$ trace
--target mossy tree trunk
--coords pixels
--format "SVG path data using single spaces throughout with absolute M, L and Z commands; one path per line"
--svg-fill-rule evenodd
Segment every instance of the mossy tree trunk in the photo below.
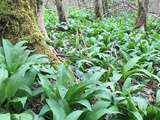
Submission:
M 63 3 L 63 0 L 55 0 L 57 11 L 59 19 L 60 24 L 62 22 L 67 22 L 66 12 L 65 11 Z
M 147 29 L 147 16 L 148 10 L 149 0 L 138 0 L 138 9 L 137 13 L 139 13 L 137 15 L 135 27 L 135 28 L 139 29 L 138 28 L 144 31 L 145 30 Z
M 46 0 L 38 0 L 37 3 L 37 19 L 39 27 L 43 35 L 47 38 L 49 38 L 47 32 L 45 28 L 44 17 L 45 1 Z
M 52 63 L 58 63 L 60 62 L 56 55 L 56 52 L 54 52 L 54 49 L 50 49 L 44 40 L 44 36 L 39 27 L 37 19 L 37 2 L 39 2 L 39 0 L 0 0 L 0 26 L 3 26 L 3 31 L 1 31 L 1 37 L 8 38 L 13 43 L 15 43 L 19 41 L 24 40 L 28 41 L 28 45 L 36 50 L 37 53 L 49 55 L 48 56 Z
M 95 0 L 95 14 L 97 18 L 103 17 L 104 12 L 103 11 L 103 1 L 101 0 Z

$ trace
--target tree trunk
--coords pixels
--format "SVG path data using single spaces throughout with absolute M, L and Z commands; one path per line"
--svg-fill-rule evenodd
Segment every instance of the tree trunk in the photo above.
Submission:
M 77 2 L 79 9 L 82 7 L 80 1 L 81 0 L 77 0 Z
M 102 1 L 103 3 L 103 11 L 104 15 L 109 16 L 109 11 L 108 0 L 104 0 Z
M 1 37 L 8 38 L 13 43 L 15 43 L 19 41 L 24 40 L 28 41 L 28 46 L 34 48 L 37 53 L 49 55 L 48 56 L 52 63 L 58 63 L 60 62 L 56 55 L 56 51 L 55 53 L 54 50 L 50 49 L 49 47 L 44 40 L 44 36 L 41 31 L 38 25 L 36 12 L 37 10 L 37 0 L 0 0 L 0 26 L 3 26 L 3 31 L 1 31 Z
M 38 0 L 37 3 L 37 18 L 38 24 L 42 34 L 47 38 L 49 39 L 47 32 L 45 28 L 44 17 L 44 12 L 45 4 L 45 0 Z
M 59 22 L 67 22 L 67 19 L 65 11 L 63 4 L 63 0 L 55 0 L 57 11 L 59 18 Z
M 158 12 L 160 15 L 160 1 L 158 1 Z
M 143 31 L 146 30 L 147 26 L 147 16 L 148 10 L 149 0 L 138 0 L 138 12 L 136 20 L 135 28 L 139 28 L 143 30 Z
M 97 18 L 102 17 L 103 17 L 103 7 L 102 0 L 95 0 L 95 13 Z

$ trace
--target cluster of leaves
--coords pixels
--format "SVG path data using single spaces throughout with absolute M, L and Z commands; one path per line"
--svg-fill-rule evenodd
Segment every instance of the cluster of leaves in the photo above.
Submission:
M 16 45 L 12 45 L 9 41 L 3 39 L 3 46 L 1 49 L 1 82 L 0 86 L 1 90 L 1 109 L 0 119 L 7 120 L 30 120 L 35 119 L 42 120 L 46 119 L 53 120 L 97 120 L 101 119 L 122 120 L 126 119 L 141 120 L 159 119 L 159 113 L 160 91 L 157 92 L 156 100 L 156 104 L 152 105 L 146 98 L 136 94 L 143 89 L 144 85 L 137 83 L 132 83 L 133 79 L 134 80 L 132 76 L 125 73 L 135 71 L 139 71 L 145 74 L 135 74 L 135 76 L 144 75 L 155 78 L 155 79 L 159 80 L 158 76 L 152 74 L 146 70 L 142 69 L 134 69 L 134 67 L 140 58 L 141 57 L 136 57 L 132 59 L 124 65 L 122 70 L 123 74 L 115 70 L 111 72 L 113 73 L 106 82 L 101 81 L 103 77 L 108 71 L 100 67 L 95 66 L 88 69 L 87 68 L 87 72 L 83 73 L 79 76 L 75 77 L 75 75 L 70 67 L 66 67 L 64 64 L 60 65 L 54 69 L 48 66 L 43 65 L 49 63 L 45 56 L 37 55 L 30 55 L 31 52 L 23 46 L 24 42 L 17 43 Z M 29 107 L 26 101 L 39 94 L 39 98 L 41 101 L 41 108 L 36 114 L 32 111 L 27 109 L 32 109 L 30 105 Z M 40 87 L 33 87 L 33 82 L 37 81 Z M 38 77 L 38 80 L 35 79 Z M 7 112 L 12 111 L 9 113 Z
M 96 66 L 107 71 L 103 75 L 100 80 L 102 83 L 100 84 L 110 84 L 104 88 L 109 88 L 112 94 L 113 94 L 120 99 L 115 106 L 116 106 L 121 114 L 114 117 L 112 115 L 110 119 L 118 119 L 116 120 L 125 119 L 141 120 L 143 119 L 147 120 L 152 119 L 159 120 L 159 113 L 158 96 L 160 77 L 159 72 L 160 74 L 159 57 L 160 44 L 159 37 L 160 39 L 159 30 L 159 20 L 153 21 L 155 20 L 149 17 L 148 27 L 148 31 L 144 32 L 134 29 L 134 15 L 127 15 L 100 19 L 96 20 L 93 15 L 92 15 L 86 11 L 75 10 L 70 12 L 68 23 L 58 24 L 53 27 L 50 36 L 53 40 L 55 44 L 54 45 L 62 56 L 65 56 L 65 60 L 67 60 L 67 63 L 71 64 L 74 70 L 77 77 L 81 79 L 84 73 L 89 70 Z M 111 99 L 112 103 L 113 103 L 114 99 Z
M 68 23 L 56 24 L 57 20 L 57 16 L 51 10 L 47 9 L 46 12 L 46 24 L 49 35 L 54 42 L 55 43 L 53 47 L 57 48 L 58 52 L 64 56 L 65 56 L 66 63 L 53 67 L 50 66 L 46 56 L 40 55 L 33 55 L 31 51 L 25 46 L 25 42 L 21 42 L 13 45 L 7 40 L 3 40 L 3 47 L 0 48 L 0 119 L 5 120 L 87 120 L 128 120 L 160 120 L 160 93 L 159 86 L 160 78 L 159 54 L 160 46 L 159 37 L 160 39 L 158 21 L 153 23 L 151 18 L 149 21 L 148 31 L 146 33 L 133 29 L 133 15 L 105 18 L 97 20 L 90 13 L 90 11 L 82 11 L 73 9 L 69 14 L 69 19 Z
M 32 118 L 34 114 L 32 111 L 27 111 L 21 114 L 15 114 L 11 115 L 9 114 L 12 113 L 18 113 L 25 110 L 28 107 L 27 102 L 32 96 L 36 96 L 38 94 L 37 90 L 33 87 L 33 83 L 35 82 L 36 77 L 40 72 L 41 68 L 40 67 L 41 65 L 49 63 L 48 59 L 46 56 L 42 55 L 31 55 L 31 51 L 30 51 L 26 49 L 28 47 L 24 46 L 25 42 L 20 42 L 15 45 L 13 45 L 7 40 L 3 40 L 3 47 L 0 48 L 0 113 L 7 113 L 8 114 L 0 114 L 0 119 L 3 120 L 27 120 Z M 11 113 L 8 113 L 6 112 L 10 112 Z

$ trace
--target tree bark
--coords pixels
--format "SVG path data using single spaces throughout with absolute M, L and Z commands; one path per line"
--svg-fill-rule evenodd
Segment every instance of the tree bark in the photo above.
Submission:
M 102 1 L 103 3 L 103 14 L 107 16 L 109 16 L 109 11 L 108 0 L 104 0 Z
M 57 8 L 57 12 L 59 17 L 59 21 L 60 23 L 63 22 L 67 22 L 67 19 L 65 11 L 63 4 L 63 0 L 55 0 L 56 8 Z
M 37 3 L 37 19 L 39 27 L 43 35 L 48 39 L 49 39 L 47 32 L 45 28 L 44 15 L 45 4 L 45 0 L 38 0 Z
M 29 46 L 33 48 L 34 48 L 37 53 L 49 55 L 48 56 L 52 63 L 60 63 L 60 61 L 56 55 L 56 52 L 53 50 L 49 48 L 49 47 L 44 40 L 44 36 L 41 31 L 38 25 L 37 18 L 37 0 L 0 0 L 0 26 L 3 26 L 1 25 L 2 23 L 4 27 L 3 32 L 1 31 L 3 37 L 8 39 L 13 43 L 15 43 L 22 40 L 26 40 L 27 41 Z
M 102 0 L 95 0 L 95 13 L 97 18 L 102 17 L 103 17 L 103 7 Z
M 136 20 L 135 28 L 138 28 L 143 30 L 143 31 L 147 29 L 147 16 L 148 10 L 149 0 L 138 0 L 138 12 Z
M 77 0 L 78 5 L 79 9 L 82 7 L 80 1 L 81 0 Z
M 160 1 L 158 0 L 157 1 L 156 3 L 157 7 L 157 13 L 160 14 Z

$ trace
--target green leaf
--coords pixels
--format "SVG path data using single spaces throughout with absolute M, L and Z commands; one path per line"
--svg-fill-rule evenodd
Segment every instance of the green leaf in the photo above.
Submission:
M 46 55 L 34 54 L 36 55 L 29 56 L 27 60 L 27 64 L 28 63 L 32 65 L 37 64 L 42 64 L 49 63 L 49 60 Z
M 107 109 L 111 104 L 111 102 L 107 101 L 99 100 L 101 101 L 97 101 L 93 106 L 94 111 L 95 110 L 104 108 Z
M 23 80 L 24 76 L 26 72 L 29 68 L 24 66 L 24 67 L 21 68 L 9 78 L 8 78 L 5 88 L 5 92 L 7 97 L 9 98 L 13 96 L 14 96 L 18 89 L 22 86 L 24 81 Z
M 126 52 L 121 49 L 120 48 L 120 52 L 125 60 L 128 61 L 129 61 L 129 55 L 126 53 L 128 52 Z
M 101 70 L 97 71 L 90 76 L 89 80 L 92 81 L 98 81 L 101 77 L 106 71 L 105 69 L 99 69 Z
M 85 99 L 84 100 L 80 100 L 73 103 L 78 103 L 84 106 L 89 110 L 92 111 L 91 105 L 89 101 Z
M 78 68 L 82 67 L 85 63 L 86 64 L 90 66 L 94 64 L 92 62 L 88 60 L 83 59 L 81 60 L 80 60 L 77 62 L 78 66 Z
M 23 109 L 25 105 L 27 100 L 27 97 L 20 97 L 22 98 L 19 97 L 17 98 L 16 98 L 10 101 L 10 102 L 15 103 L 19 103 L 20 101 L 20 104 L 21 102 Z
M 123 67 L 123 74 L 124 74 L 128 71 L 132 69 L 137 63 L 140 59 L 142 57 L 138 57 L 136 55 L 135 57 L 130 59 L 127 63 L 127 65 L 126 63 Z
M 23 95 L 28 96 L 33 96 L 35 94 L 32 93 L 32 89 L 24 84 L 23 85 L 22 84 L 16 93 L 17 96 L 25 96 Z
M 135 119 L 138 120 L 143 120 L 143 119 L 140 113 L 138 112 L 131 112 Z
M 7 97 L 6 93 L 5 95 L 6 83 L 1 83 L 0 88 L 0 92 L 1 90 L 0 95 L 0 104 L 2 104 L 5 100 Z
M 62 64 L 58 66 L 58 71 L 57 80 L 56 84 L 61 85 L 62 85 L 67 88 L 74 85 L 76 81 L 76 78 L 74 76 L 74 74 L 73 74 L 71 69 L 70 68 L 66 68 L 64 64 Z
M 13 114 L 12 116 L 13 120 L 33 120 L 37 117 L 36 116 L 32 111 L 26 111 L 26 112 L 19 114 Z
M 24 43 L 24 42 L 17 43 L 14 47 L 8 40 L 4 40 L 3 38 L 3 46 L 5 58 L 7 66 L 7 70 L 11 73 L 13 73 L 23 64 L 24 64 L 28 57 L 29 54 L 26 50 L 25 52 L 25 47 L 22 47 Z
M 49 98 L 53 98 L 53 87 L 51 83 L 50 82 L 47 77 L 41 74 L 38 74 L 40 80 L 40 84 L 41 84 L 45 92 Z
M 119 114 L 120 113 L 118 109 L 116 108 L 118 107 L 113 106 L 115 107 L 112 107 L 108 109 L 102 108 L 94 110 L 95 111 L 88 112 L 84 120 L 98 120 L 103 116 L 106 114 Z
M 156 99 L 156 103 L 159 103 L 160 101 L 160 89 L 157 90 Z
M 122 76 L 122 74 L 120 74 L 116 71 L 113 71 L 113 76 L 110 78 L 112 82 L 117 83 L 120 79 Z
M 4 52 L 1 46 L 0 49 L 0 64 L 5 64 L 5 59 Z
M 132 85 L 131 84 L 132 79 L 131 78 L 127 78 L 124 83 L 122 89 L 124 91 L 130 91 Z
M 11 120 L 11 116 L 8 112 L 7 114 L 0 114 L 0 120 Z
M 78 110 L 76 111 L 74 111 L 67 116 L 64 120 L 78 120 L 80 116 L 83 112 L 84 111 Z
M 33 92 L 32 96 L 36 96 L 41 94 L 45 92 L 44 91 L 43 87 L 38 87 L 40 88 L 35 88 L 37 89 L 33 90 Z
M 147 112 L 147 117 L 151 118 L 149 119 L 154 119 L 158 112 L 157 108 L 154 106 L 150 105 L 149 107 L 148 105 Z
M 42 116 L 46 113 L 50 111 L 50 109 L 48 105 L 44 105 L 41 110 L 39 114 L 39 116 Z
M 156 81 L 157 79 L 159 83 L 160 82 L 160 78 L 157 76 L 151 73 L 147 70 L 143 69 L 139 69 L 138 71 L 143 73 L 149 76 L 150 77 L 152 77 L 156 79 Z
M 60 99 L 64 99 L 65 95 L 66 96 L 68 89 L 63 86 L 64 85 L 58 85 L 57 83 L 56 88 L 56 92 L 58 97 L 59 96 L 62 98 Z
M 160 82 L 160 78 L 158 76 L 151 73 L 147 70 L 143 69 L 136 69 L 128 71 L 125 75 L 127 77 L 133 75 L 143 76 L 148 77 L 146 76 L 151 77 L 152 77 L 158 81 L 159 82 Z
M 127 107 L 129 111 L 138 111 L 136 107 L 136 106 L 135 102 L 134 102 L 132 97 L 130 95 L 127 99 L 126 97 L 128 104 L 127 102 Z
M 134 97 L 134 101 L 137 103 L 138 107 L 141 111 L 142 112 L 146 115 L 147 113 L 147 108 L 149 104 L 147 100 L 145 98 L 139 97 Z
M 56 120 L 64 120 L 66 116 L 66 114 L 64 110 L 59 103 L 52 99 L 53 100 L 50 99 L 45 100 L 47 101 L 47 103 L 51 110 L 53 114 L 53 119 Z
M 25 85 L 29 87 L 31 87 L 33 83 L 36 78 L 37 73 L 38 73 L 35 69 L 31 68 L 31 69 L 27 71 L 23 79 Z
M 8 79 L 8 71 L 2 67 L 1 69 L 0 67 L 0 87 L 2 83 L 7 77 Z
M 89 85 L 92 85 L 96 83 L 92 81 L 81 81 L 80 83 L 73 86 L 69 88 L 66 94 L 65 98 L 66 100 L 71 102 L 78 101 L 88 88 Z

